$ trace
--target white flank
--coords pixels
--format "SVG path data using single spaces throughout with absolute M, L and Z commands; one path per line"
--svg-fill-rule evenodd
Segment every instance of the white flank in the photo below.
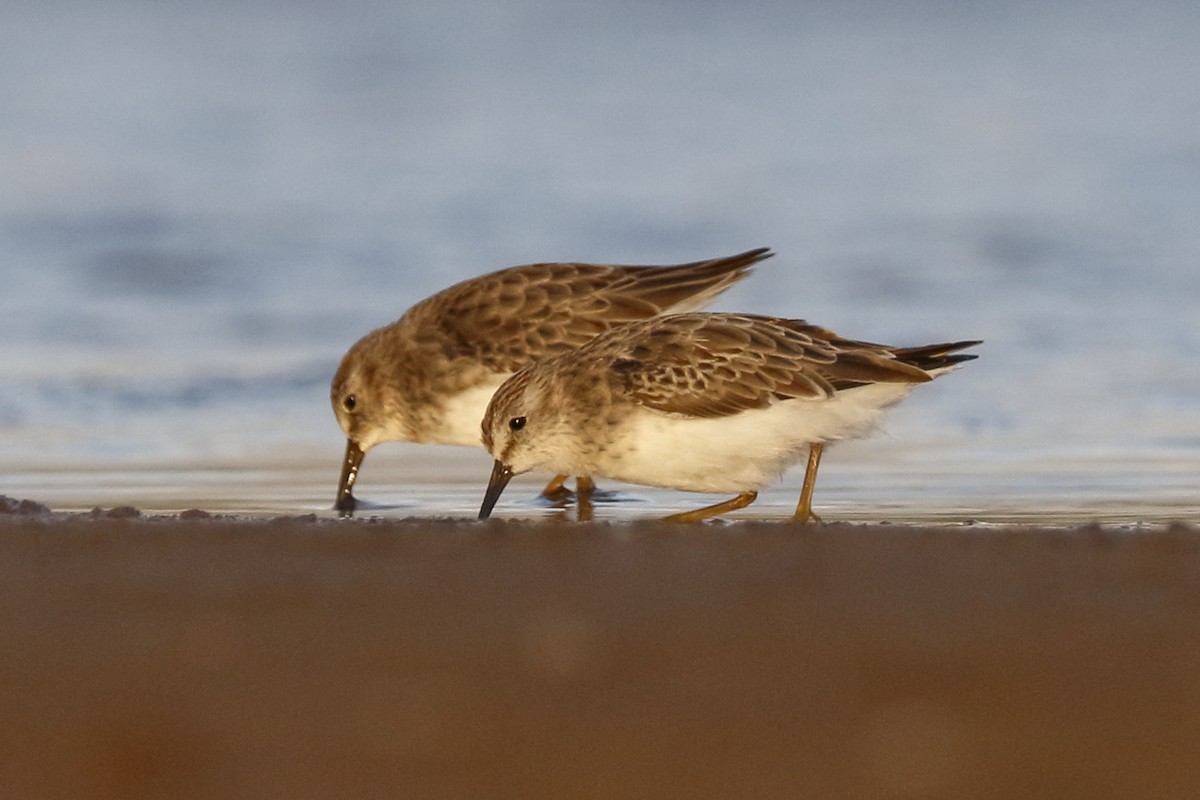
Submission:
M 872 430 L 884 410 L 904 398 L 915 385 L 906 383 L 870 384 L 837 393 L 833 398 L 818 400 L 796 399 L 781 401 L 769 407 L 718 418 L 689 418 L 642 410 L 632 413 L 610 446 L 593 455 L 592 473 L 632 483 L 705 492 L 740 492 L 760 489 L 780 476 L 784 470 L 806 456 L 810 444 L 860 436 Z

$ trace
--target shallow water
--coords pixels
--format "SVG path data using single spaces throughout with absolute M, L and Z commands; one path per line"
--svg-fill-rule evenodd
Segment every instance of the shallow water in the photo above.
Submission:
M 668 264 L 769 245 L 778 253 L 717 307 L 805 317 L 851 336 L 904 344 L 983 337 L 979 360 L 917 392 L 888 418 L 885 435 L 832 449 L 823 464 L 815 506 L 827 519 L 911 521 L 1126 521 L 1200 518 L 1200 182 L 1199 9 L 1187 3 L 1017 5 L 946 12 L 924 4 L 696 4 L 446 3 L 423 9 L 383 5 L 101 7 L 62 1 L 8 11 L 0 33 L 0 183 L 0 470 L 0 492 L 70 509 L 127 504 L 161 512 L 193 507 L 255 513 L 329 513 L 343 441 L 328 408 L 327 385 L 342 352 L 357 338 L 448 283 L 510 264 L 557 258 Z M 390 445 L 367 457 L 358 493 L 382 515 L 470 516 L 477 510 L 489 463 L 483 452 Z M 625 486 L 596 515 L 622 520 L 709 502 L 710 498 Z M 784 517 L 795 503 L 799 468 L 738 516 Z M 541 475 L 509 488 L 498 515 L 555 515 L 531 502 Z

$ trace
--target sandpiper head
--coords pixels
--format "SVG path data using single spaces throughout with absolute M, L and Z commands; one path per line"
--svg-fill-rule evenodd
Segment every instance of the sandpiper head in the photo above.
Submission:
M 331 383 L 331 403 L 336 418 L 347 438 L 347 449 L 341 472 L 335 506 L 340 511 L 354 511 L 355 501 L 351 493 L 360 463 L 367 452 L 377 444 L 384 441 L 402 440 L 406 438 L 403 414 L 387 382 L 379 372 L 380 359 L 371 357 L 372 337 L 368 336 L 356 343 L 345 355 Z
M 561 399 L 545 382 L 538 380 L 539 375 L 549 374 L 526 368 L 516 373 L 496 390 L 485 413 L 482 425 L 482 442 L 496 460 L 479 518 L 486 518 L 511 477 L 536 468 L 543 468 L 566 473 L 577 473 L 574 455 L 578 450 L 575 434 L 564 422 Z
M 515 475 L 537 468 L 556 469 L 572 460 L 573 438 L 563 419 L 561 403 L 545 384 L 537 380 L 534 371 L 526 369 L 515 374 L 496 390 L 486 410 L 482 424 L 482 439 L 484 446 L 492 455 L 512 468 Z

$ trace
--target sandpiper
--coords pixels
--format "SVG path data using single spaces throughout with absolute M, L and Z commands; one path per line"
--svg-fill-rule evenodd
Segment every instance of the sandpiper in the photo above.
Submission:
M 571 351 L 598 334 L 619 325 L 667 313 L 699 309 L 748 273 L 754 264 L 773 255 L 766 247 L 732 256 L 673 266 L 643 266 L 572 263 L 541 263 L 509 268 L 460 282 L 414 305 L 398 321 L 364 335 L 344 356 L 331 384 L 331 406 L 348 440 L 334 507 L 348 513 L 357 505 L 352 490 L 364 454 L 381 442 L 393 441 L 480 446 L 480 420 L 493 391 L 516 370 L 537 358 Z M 549 496 L 560 490 L 568 475 L 555 476 L 544 492 Z M 590 479 L 585 475 L 576 487 L 581 494 L 591 490 Z
M 904 398 L 916 384 L 926 382 L 976 356 L 957 352 L 981 342 L 962 341 L 914 347 L 896 347 L 846 339 L 805 321 L 744 314 L 684 312 L 628 324 L 599 335 L 574 351 L 542 359 L 522 368 L 496 390 L 482 422 L 483 443 L 496 460 L 478 517 L 487 518 L 511 476 L 538 468 L 581 477 L 603 476 L 627 482 L 690 491 L 737 494 L 727 501 L 665 517 L 669 521 L 690 523 L 750 505 L 761 488 L 808 454 L 807 470 L 793 521 L 813 520 L 812 494 L 822 450 L 827 442 L 863 435 L 875 426 L 883 410 Z

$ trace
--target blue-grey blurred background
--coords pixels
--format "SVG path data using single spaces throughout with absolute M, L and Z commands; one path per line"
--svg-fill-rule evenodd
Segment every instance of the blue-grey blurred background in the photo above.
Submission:
M 1188 2 L 589 2 L 96 2 L 8 4 L 0 19 L 0 492 L 67 508 L 128 502 L 148 508 L 328 509 L 343 441 L 328 407 L 327 385 L 340 356 L 355 339 L 450 282 L 512 264 L 551 259 L 670 264 L 770 245 L 779 254 L 717 306 L 806 318 L 850 336 L 901 344 L 983 337 L 980 360 L 918 392 L 891 416 L 884 435 L 830 451 L 816 502 L 829 516 L 1154 519 L 1200 515 L 1200 4 Z M 490 463 L 483 452 L 389 446 L 368 457 L 359 493 L 411 513 L 472 513 Z M 796 473 L 759 502 L 767 514 L 795 501 Z M 656 494 L 631 487 L 633 513 L 646 513 Z

